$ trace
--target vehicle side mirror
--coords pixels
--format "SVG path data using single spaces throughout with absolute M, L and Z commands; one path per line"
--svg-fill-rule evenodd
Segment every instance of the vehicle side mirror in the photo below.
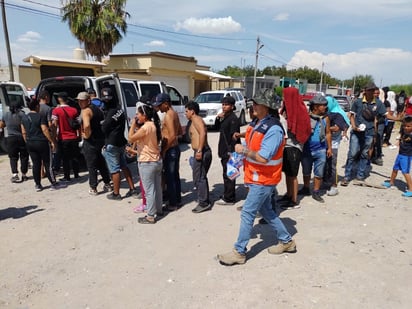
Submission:
M 188 96 L 184 96 L 183 99 L 183 104 L 186 105 L 187 104 L 189 100 Z

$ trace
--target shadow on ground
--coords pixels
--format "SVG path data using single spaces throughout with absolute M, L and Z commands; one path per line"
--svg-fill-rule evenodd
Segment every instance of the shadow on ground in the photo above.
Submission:
M 31 205 L 19 208 L 15 207 L 11 207 L 4 209 L 0 210 L 0 220 L 4 220 L 12 218 L 13 219 L 19 219 L 25 217 L 25 216 L 33 214 L 37 212 L 43 211 L 45 209 L 36 209 L 39 207 L 36 205 Z

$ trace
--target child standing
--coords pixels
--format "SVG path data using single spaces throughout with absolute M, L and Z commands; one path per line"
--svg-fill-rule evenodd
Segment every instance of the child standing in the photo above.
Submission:
M 399 142 L 399 152 L 396 158 L 393 168 L 390 180 L 389 181 L 385 181 L 382 185 L 388 188 L 394 185 L 394 182 L 397 176 L 398 171 L 401 170 L 407 184 L 408 189 L 401 196 L 408 197 L 412 197 L 412 180 L 410 174 L 411 165 L 412 159 L 412 116 L 405 116 L 402 122 L 401 136 Z
M 350 123 L 349 119 L 344 111 L 340 106 L 338 102 L 335 98 L 331 96 L 327 96 L 326 99 L 328 103 L 328 115 L 330 122 L 330 127 L 332 142 L 331 141 L 332 149 L 332 156 L 327 158 L 326 163 L 324 177 L 324 184 L 329 188 L 326 192 L 328 196 L 334 196 L 338 194 L 337 184 L 338 180 L 337 168 L 338 149 L 343 136 L 347 138 L 347 131 L 349 127 Z
M 136 213 L 144 212 L 147 210 L 146 199 L 144 190 L 141 178 L 139 176 L 139 184 L 142 200 L 142 204 L 138 205 L 132 209 Z M 137 149 L 137 144 L 135 143 L 127 145 L 125 149 L 128 156 L 129 155 L 131 157 L 136 157 L 138 160 L 139 153 Z M 139 175 L 139 171 L 137 167 L 137 171 Z
M 312 168 L 314 176 L 312 198 L 321 203 L 325 202 L 320 193 L 320 189 L 324 173 L 327 158 L 332 156 L 332 151 L 330 125 L 330 121 L 326 114 L 328 102 L 324 96 L 320 95 L 314 97 L 310 102 L 310 117 L 312 133 L 304 145 L 302 156 L 302 169 L 304 185 L 297 193 L 301 195 L 310 195 L 310 183 Z

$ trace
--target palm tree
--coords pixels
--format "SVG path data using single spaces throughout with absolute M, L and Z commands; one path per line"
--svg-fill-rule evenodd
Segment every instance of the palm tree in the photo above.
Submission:
M 71 32 L 78 40 L 84 44 L 84 48 L 87 54 L 96 57 L 97 61 L 101 61 L 102 57 L 112 52 L 113 48 L 122 38 L 122 34 L 126 34 L 127 24 L 125 19 L 131 15 L 124 10 L 126 0 L 80 0 L 62 1 L 62 21 L 68 22 Z

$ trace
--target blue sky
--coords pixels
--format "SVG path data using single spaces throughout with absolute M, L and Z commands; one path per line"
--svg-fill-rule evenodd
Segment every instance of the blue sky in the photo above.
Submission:
M 321 70 L 324 62 L 324 72 L 340 79 L 348 79 L 357 74 L 371 74 L 378 86 L 412 83 L 412 37 L 410 33 L 412 28 L 412 0 L 347 0 L 343 1 L 307 0 L 284 1 L 264 0 L 257 1 L 241 0 L 211 0 L 203 1 L 183 0 L 171 1 L 161 0 L 143 1 L 129 0 L 125 9 L 130 13 L 128 33 L 114 49 L 114 54 L 141 53 L 156 51 L 195 57 L 199 64 L 210 66 L 213 71 L 217 71 L 229 65 L 254 65 L 258 35 L 260 39 L 259 67 L 287 65 L 289 69 L 305 66 Z M 60 21 L 61 0 L 6 0 L 6 13 L 14 64 L 23 64 L 22 59 L 30 55 L 72 58 L 74 48 L 79 47 L 79 43 L 71 34 L 67 24 Z M 8 65 L 3 34 L 0 41 L 0 66 Z

